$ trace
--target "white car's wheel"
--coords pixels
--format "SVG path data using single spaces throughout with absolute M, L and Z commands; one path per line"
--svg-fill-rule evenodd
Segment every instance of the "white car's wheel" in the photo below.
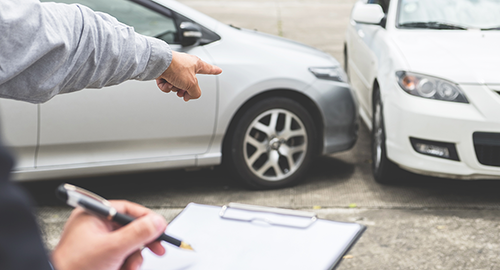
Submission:
M 313 121 L 308 112 L 298 103 L 290 99 L 281 97 L 276 97 L 263 100 L 255 104 L 247 110 L 239 120 L 232 136 L 230 162 L 239 177 L 251 187 L 260 189 L 279 188 L 292 185 L 300 181 L 307 170 L 314 156 L 316 133 Z
M 389 184 L 394 182 L 401 173 L 401 169 L 395 164 L 387 158 L 386 145 L 385 143 L 386 139 L 384 124 L 383 110 L 383 106 L 380 95 L 379 89 L 375 88 L 374 91 L 373 101 L 372 132 L 371 136 L 372 146 L 372 170 L 375 181 L 382 184 Z

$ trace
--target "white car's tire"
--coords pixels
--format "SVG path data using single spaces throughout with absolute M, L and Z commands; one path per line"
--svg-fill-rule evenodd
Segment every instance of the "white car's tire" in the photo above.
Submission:
M 389 184 L 394 183 L 401 174 L 401 170 L 397 165 L 387 158 L 386 143 L 385 126 L 383 112 L 383 106 L 379 89 L 375 87 L 373 95 L 372 129 L 371 135 L 372 155 L 372 171 L 375 181 L 381 184 Z

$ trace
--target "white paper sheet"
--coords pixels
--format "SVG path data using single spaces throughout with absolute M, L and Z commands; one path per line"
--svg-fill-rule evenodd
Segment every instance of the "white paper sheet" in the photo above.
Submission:
M 256 223 L 224 219 L 218 215 L 222 207 L 196 204 L 191 203 L 167 227 L 166 233 L 190 244 L 196 250 L 193 252 L 180 249 L 169 244 L 163 243 L 167 250 L 166 254 L 160 258 L 147 249 L 143 251 L 144 262 L 142 270 L 172 270 L 177 269 L 202 270 L 229 270 L 298 269 L 303 270 L 330 269 L 343 254 L 365 227 L 355 223 L 346 223 L 319 219 L 307 228 L 297 228 L 271 225 L 258 222 Z M 303 218 L 297 217 L 298 222 L 302 222 Z M 266 212 L 263 216 L 269 216 Z

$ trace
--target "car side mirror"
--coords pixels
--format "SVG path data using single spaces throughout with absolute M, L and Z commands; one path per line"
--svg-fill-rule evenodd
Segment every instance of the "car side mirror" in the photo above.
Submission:
M 181 42 L 180 42 L 183 47 L 190 46 L 194 46 L 199 44 L 202 36 L 202 34 L 200 26 L 194 23 L 190 22 L 182 22 L 180 25 L 180 30 Z
M 386 16 L 385 15 L 380 5 L 376 4 L 358 4 L 354 6 L 353 10 L 352 17 L 355 22 L 369 24 L 381 24 L 382 19 Z

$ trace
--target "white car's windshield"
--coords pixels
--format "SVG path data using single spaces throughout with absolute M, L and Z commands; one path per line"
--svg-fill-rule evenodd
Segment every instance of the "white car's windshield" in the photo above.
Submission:
M 400 4 L 398 9 L 398 27 L 403 28 L 420 28 L 443 29 L 460 29 L 479 28 L 485 30 L 500 30 L 500 0 L 400 0 Z

